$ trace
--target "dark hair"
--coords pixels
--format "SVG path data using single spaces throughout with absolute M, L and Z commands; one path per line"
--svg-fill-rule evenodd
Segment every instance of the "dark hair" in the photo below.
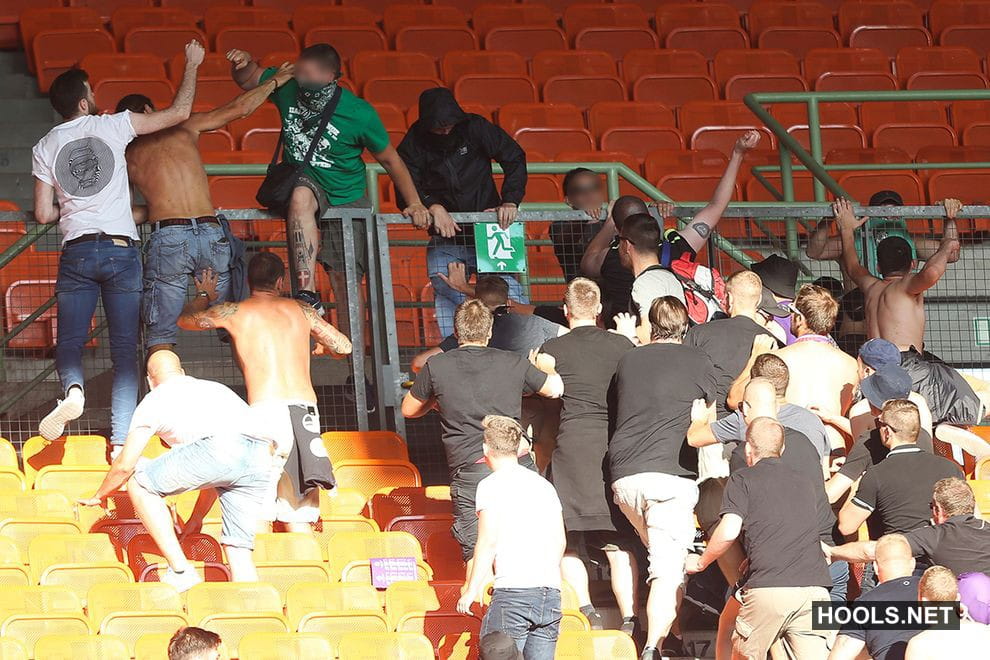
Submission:
M 144 113 L 147 106 L 154 110 L 154 104 L 150 98 L 142 94 L 129 94 L 120 99 L 116 105 L 115 112 L 118 113 L 128 110 L 137 113 Z
M 906 240 L 898 236 L 890 236 L 878 242 L 876 250 L 878 269 L 882 275 L 895 274 L 909 271 L 913 259 L 911 246 Z
M 648 214 L 649 210 L 645 202 L 639 198 L 631 195 L 625 195 L 616 199 L 612 208 L 612 218 L 617 229 L 621 231 L 622 226 L 628 217 L 635 214 Z
M 475 298 L 480 300 L 490 307 L 497 307 L 506 305 L 508 301 L 509 287 L 507 282 L 503 278 L 496 275 L 483 275 L 478 278 L 475 288 Z
M 178 629 L 170 640 L 167 651 L 169 660 L 191 660 L 206 652 L 216 650 L 222 642 L 219 634 L 197 627 L 187 626 Z
M 628 241 L 638 254 L 658 253 L 661 235 L 659 223 L 651 216 L 645 213 L 639 213 L 628 216 L 622 226 L 622 238 Z
M 248 283 L 251 290 L 271 290 L 275 288 L 279 279 L 285 276 L 285 265 L 279 256 L 270 252 L 259 252 L 250 259 L 248 266 Z
M 324 68 L 334 72 L 335 77 L 341 76 L 341 59 L 335 48 L 329 44 L 325 43 L 318 43 L 307 47 L 302 50 L 299 55 L 299 60 L 308 60 L 316 62 Z
M 79 102 L 87 97 L 86 83 L 89 79 L 88 73 L 81 69 L 70 69 L 56 76 L 49 89 L 49 96 L 52 107 L 64 118 L 68 119 L 77 113 Z
M 649 319 L 651 326 L 651 339 L 656 340 L 682 339 L 686 333 L 689 325 L 689 317 L 685 306 L 680 300 L 672 296 L 663 296 L 654 300 L 649 311 Z
M 590 175 L 598 178 L 599 176 L 596 172 L 584 167 L 577 167 L 567 172 L 563 178 L 562 187 L 563 194 L 567 197 L 570 193 L 569 191 L 574 182 L 574 180 L 583 175 Z
M 506 633 L 500 630 L 496 630 L 488 633 L 481 638 L 479 642 L 479 655 L 482 660 L 513 660 L 520 659 L 524 656 L 518 649 L 514 640 Z
M 837 300 L 843 295 L 844 289 L 842 282 L 834 277 L 828 276 L 823 276 L 813 281 L 812 284 L 819 286 L 825 289 Z

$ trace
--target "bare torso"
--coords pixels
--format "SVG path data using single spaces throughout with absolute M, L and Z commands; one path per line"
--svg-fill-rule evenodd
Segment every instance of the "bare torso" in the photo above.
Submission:
M 908 350 L 912 345 L 921 351 L 924 344 L 925 320 L 924 299 L 923 294 L 911 294 L 905 289 L 903 276 L 891 276 L 886 279 L 874 281 L 864 289 L 869 338 L 883 338 L 895 344 L 901 350 Z
M 905 660 L 940 660 L 944 658 L 966 658 L 985 657 L 985 653 L 990 641 L 990 626 L 963 619 L 959 630 L 926 630 L 913 637 L 909 642 L 905 656 Z M 978 651 L 981 647 L 985 651 Z
M 139 137 L 127 147 L 128 176 L 131 182 L 141 191 L 147 202 L 149 222 L 171 218 L 189 218 L 213 215 L 215 211 L 210 195 L 208 181 L 198 150 L 198 133 L 179 126 Z
M 315 403 L 317 399 L 310 377 L 310 342 L 311 326 L 299 303 L 293 300 L 266 294 L 256 294 L 236 305 L 236 313 L 226 319 L 225 324 L 233 337 L 236 355 L 245 378 L 249 404 L 275 400 L 303 401 Z

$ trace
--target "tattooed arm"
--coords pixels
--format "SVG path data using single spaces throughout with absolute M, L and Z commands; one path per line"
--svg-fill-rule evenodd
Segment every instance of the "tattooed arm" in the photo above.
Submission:
M 178 327 L 184 330 L 199 331 L 226 328 L 228 319 L 238 311 L 238 303 L 222 303 L 208 308 L 209 303 L 206 297 L 197 295 L 194 299 L 187 303 L 178 320 Z
M 299 302 L 300 307 L 310 324 L 312 337 L 316 340 L 317 344 L 314 354 L 321 355 L 329 351 L 333 357 L 342 357 L 351 353 L 352 345 L 348 338 L 321 317 L 312 306 L 306 303 Z

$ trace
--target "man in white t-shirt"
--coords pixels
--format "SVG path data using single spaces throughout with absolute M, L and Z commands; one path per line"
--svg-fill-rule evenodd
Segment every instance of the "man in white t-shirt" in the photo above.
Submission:
M 480 597 L 494 564 L 494 590 L 491 602 L 482 623 L 481 636 L 500 630 L 512 637 L 526 660 L 553 660 L 561 620 L 560 565 L 566 544 L 561 505 L 554 487 L 536 472 L 519 465 L 517 455 L 524 432 L 518 422 L 508 417 L 489 415 L 483 419 L 485 460 L 494 472 L 479 483 L 476 496 L 479 530 L 472 563 L 457 610 L 469 615 L 471 606 Z
M 255 532 L 266 507 L 270 507 L 275 478 L 287 448 L 276 447 L 274 441 L 249 434 L 249 430 L 262 426 L 252 422 L 251 408 L 225 385 L 186 376 L 175 353 L 159 349 L 148 358 L 147 373 L 151 391 L 136 408 L 123 449 L 115 459 L 104 481 L 92 498 L 80 500 L 80 504 L 95 506 L 125 485 L 138 515 L 161 550 L 169 566 L 162 579 L 181 592 L 189 589 L 201 580 L 186 558 L 177 538 L 165 497 L 189 491 L 213 488 L 219 493 L 222 511 L 222 532 L 221 537 L 234 582 L 258 581 L 252 557 Z M 145 447 L 154 434 L 173 448 L 151 461 L 140 460 Z
M 72 68 L 55 78 L 48 93 L 53 107 L 66 120 L 55 127 L 33 147 L 34 213 L 39 224 L 58 222 L 62 235 L 62 250 L 56 284 L 58 332 L 55 353 L 56 368 L 66 397 L 40 423 L 40 434 L 51 441 L 63 434 L 66 423 L 81 416 L 84 406 L 82 353 L 97 303 L 101 298 L 108 323 L 114 376 L 111 397 L 111 443 L 118 447 L 124 442 L 137 398 L 138 380 L 137 350 L 142 286 L 142 264 L 131 201 L 125 156 L 126 146 L 137 136 L 174 126 L 189 117 L 195 92 L 196 73 L 205 53 L 202 46 L 194 41 L 185 46 L 186 64 L 183 78 L 171 107 L 148 114 L 119 113 L 99 116 L 86 71 Z

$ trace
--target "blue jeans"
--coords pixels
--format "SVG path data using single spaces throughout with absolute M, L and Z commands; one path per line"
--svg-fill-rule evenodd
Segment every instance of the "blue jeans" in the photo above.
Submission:
M 149 347 L 166 344 L 175 344 L 178 332 L 177 321 L 186 302 L 190 276 L 211 267 L 217 274 L 217 303 L 229 300 L 231 286 L 230 273 L 231 247 L 219 225 L 206 223 L 197 225 L 164 227 L 153 232 L 147 242 L 144 279 L 143 318 L 145 326 L 145 345 Z
M 829 570 L 833 585 L 829 590 L 830 601 L 841 603 L 847 600 L 850 575 L 850 570 L 848 562 L 842 561 L 835 561 L 829 565 Z
M 467 276 L 477 272 L 477 263 L 474 245 L 462 245 L 463 239 L 449 239 L 433 236 L 427 248 L 427 269 L 434 290 L 437 321 L 441 335 L 445 337 L 452 334 L 454 329 L 454 315 L 457 306 L 466 300 L 466 296 L 448 286 L 437 274 L 448 274 L 448 263 L 461 262 L 467 265 Z M 503 279 L 509 284 L 509 298 L 518 302 L 525 303 L 529 301 L 519 281 L 510 275 L 502 275 Z M 472 231 L 472 227 L 468 226 L 464 231 Z
M 533 588 L 496 588 L 493 592 L 492 600 L 483 619 L 480 636 L 496 631 L 502 631 L 514 639 L 525 660 L 553 660 L 562 616 L 560 590 L 548 587 L 537 587 Z
M 82 355 L 98 300 L 102 301 L 109 328 L 113 381 L 111 395 L 111 442 L 118 445 L 124 443 L 136 403 L 139 378 L 137 351 L 141 297 L 142 266 L 139 248 L 116 245 L 108 238 L 69 245 L 64 248 L 60 258 L 56 287 L 58 331 L 55 353 L 56 367 L 63 389 L 84 385 Z

